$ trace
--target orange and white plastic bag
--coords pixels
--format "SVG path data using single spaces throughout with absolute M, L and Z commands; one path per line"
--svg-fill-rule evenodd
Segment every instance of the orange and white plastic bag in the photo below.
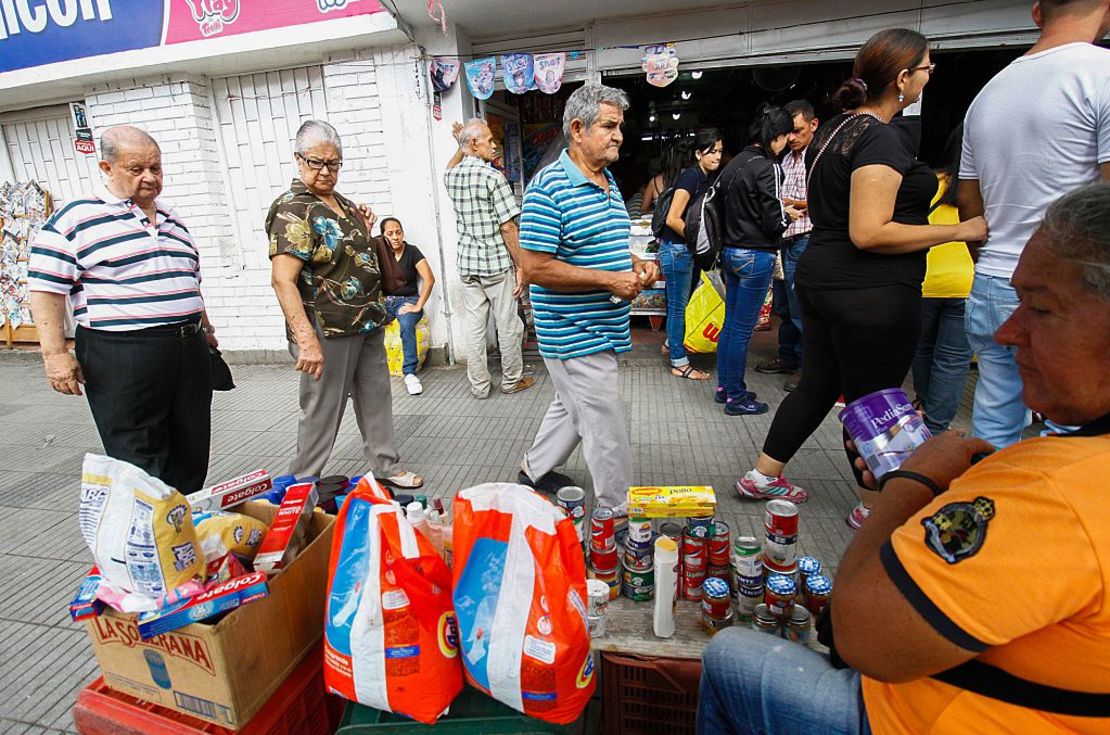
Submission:
M 458 657 L 457 628 L 451 607 L 450 572 L 429 541 L 406 521 L 403 512 L 370 477 L 364 477 L 340 508 L 331 553 L 325 626 L 325 681 L 329 691 L 366 706 L 401 714 L 432 725 L 462 689 L 462 668 Z
M 546 499 L 519 484 L 490 483 L 459 491 L 454 502 L 454 533 L 453 598 L 459 626 L 459 640 L 467 681 L 496 699 L 529 716 L 559 724 L 574 722 L 585 708 L 596 687 L 595 668 L 586 621 L 586 588 L 584 556 L 571 519 Z

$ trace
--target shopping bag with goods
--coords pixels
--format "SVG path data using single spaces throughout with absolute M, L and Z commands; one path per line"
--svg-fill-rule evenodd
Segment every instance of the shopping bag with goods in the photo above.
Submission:
M 690 298 L 685 314 L 685 324 L 686 328 L 684 342 L 685 348 L 689 351 L 699 353 L 716 353 L 720 332 L 724 322 L 725 307 L 723 298 L 724 288 L 718 274 L 702 272 L 700 284 Z
M 550 722 L 564 724 L 577 720 L 595 690 L 594 663 L 586 621 L 586 589 L 584 556 L 572 520 L 549 501 L 521 485 L 490 483 L 459 491 L 454 502 L 454 595 L 465 674 L 471 684 L 520 712 Z
M 462 689 L 462 669 L 458 656 L 458 630 L 451 607 L 451 572 L 429 542 L 406 521 L 403 512 L 370 477 L 364 477 L 345 501 L 338 516 L 330 560 L 325 629 L 325 680 L 329 691 L 369 707 L 398 713 L 432 725 Z

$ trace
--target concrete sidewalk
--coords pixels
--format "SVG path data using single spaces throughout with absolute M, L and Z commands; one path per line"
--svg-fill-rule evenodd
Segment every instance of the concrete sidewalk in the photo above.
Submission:
M 85 399 L 58 395 L 49 389 L 37 358 L 0 356 L 0 628 L 5 645 L 0 652 L 0 732 L 9 733 L 74 732 L 70 711 L 78 691 L 97 675 L 83 627 L 69 621 L 67 606 L 91 561 L 77 523 L 79 477 L 84 453 L 102 451 Z M 756 417 L 727 417 L 712 400 L 713 381 L 699 383 L 671 378 L 655 344 L 640 346 L 623 361 L 621 378 L 632 440 L 637 484 L 711 484 L 717 489 L 721 516 L 731 523 L 734 534 L 754 533 L 762 524 L 762 503 L 742 502 L 731 489 L 737 475 L 752 466 L 783 393 L 780 387 L 786 376 L 749 373 L 750 387 L 773 406 L 771 413 Z M 426 494 L 449 500 L 457 490 L 485 481 L 512 481 L 553 393 L 541 360 L 532 359 L 538 386 L 513 397 L 495 392 L 484 402 L 470 397 L 464 369 L 443 367 L 423 373 L 424 395 L 409 397 L 398 379 L 393 382 L 395 427 L 401 455 L 409 467 L 426 478 Z M 297 378 L 289 366 L 233 366 L 238 389 L 216 395 L 213 407 L 213 446 L 208 480 L 211 484 L 262 467 L 276 474 L 285 472 L 294 450 L 297 418 Z M 851 534 L 843 519 L 854 504 L 851 476 L 842 450 L 839 424 L 831 414 L 788 467 L 788 476 L 810 492 L 810 500 L 801 508 L 801 551 L 820 557 L 833 570 Z M 348 409 L 327 474 L 353 475 L 365 470 L 355 419 Z M 756 333 L 750 364 L 774 354 L 773 334 Z M 579 453 L 568 464 L 568 472 L 588 490 L 591 484 Z M 970 380 L 957 426 L 968 426 Z M 712 357 L 698 359 L 698 366 L 713 367 Z

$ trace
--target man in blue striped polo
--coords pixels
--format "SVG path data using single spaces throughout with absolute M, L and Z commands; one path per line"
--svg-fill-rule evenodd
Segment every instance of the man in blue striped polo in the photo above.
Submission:
M 136 465 L 185 494 L 202 488 L 209 460 L 212 384 L 209 348 L 218 345 L 200 293 L 199 251 L 180 217 L 158 199 L 163 179 L 160 148 L 148 133 L 130 126 L 115 126 L 102 133 L 100 168 L 107 178 L 98 192 L 67 204 L 52 216 L 33 241 L 29 272 L 32 311 L 40 339 L 46 374 L 53 389 L 66 395 L 82 395 L 83 384 L 106 454 Z M 63 328 L 67 295 L 71 298 L 77 323 L 76 357 L 67 350 Z
M 659 276 L 656 264 L 634 258 L 629 249 L 630 223 L 617 183 L 607 167 L 619 158 L 624 114 L 630 102 L 623 91 L 598 84 L 586 84 L 567 98 L 562 127 L 569 147 L 533 179 L 524 198 L 520 231 L 524 279 L 531 284 L 531 296 L 540 351 L 557 392 L 521 467 L 519 482 L 550 492 L 575 482 L 555 470 L 564 465 L 581 441 L 599 505 L 625 515 L 627 491 L 632 479 L 630 443 L 619 396 L 617 354 L 631 350 L 629 301 Z

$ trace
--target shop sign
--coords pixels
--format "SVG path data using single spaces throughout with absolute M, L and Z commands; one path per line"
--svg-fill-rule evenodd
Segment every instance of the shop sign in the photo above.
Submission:
M 295 26 L 334 18 L 373 14 L 385 10 L 376 0 L 0 0 L 0 73 L 82 58 L 265 30 Z
M 71 117 L 75 132 L 75 150 L 79 153 L 88 155 L 96 153 L 92 130 L 88 120 L 86 106 L 82 103 L 73 101 L 70 105 Z

